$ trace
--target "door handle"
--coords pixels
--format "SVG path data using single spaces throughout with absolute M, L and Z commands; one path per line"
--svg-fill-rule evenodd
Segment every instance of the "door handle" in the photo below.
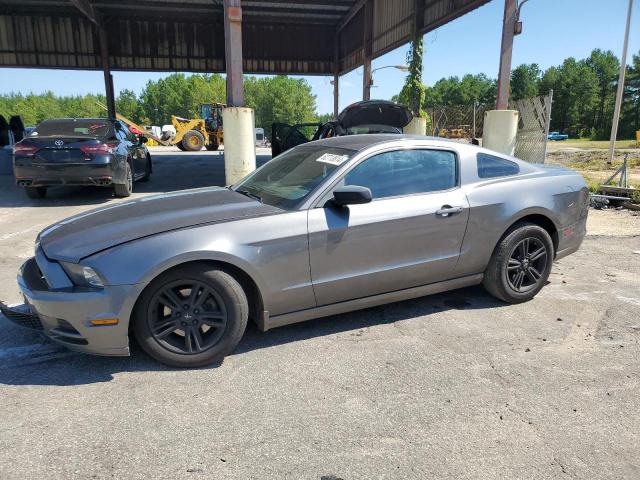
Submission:
M 460 206 L 452 207 L 448 205 L 445 205 L 435 212 L 437 216 L 447 217 L 454 214 L 461 213 L 464 209 L 464 208 Z

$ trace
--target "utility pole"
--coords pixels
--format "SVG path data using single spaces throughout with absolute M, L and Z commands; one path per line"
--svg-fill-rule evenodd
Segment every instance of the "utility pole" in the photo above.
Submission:
M 622 53 L 617 91 L 610 140 L 609 154 L 607 164 L 611 165 L 613 161 L 620 114 L 621 106 L 623 97 L 626 68 L 626 62 L 630 27 L 632 12 L 633 0 L 629 0 L 626 23 L 626 27 Z

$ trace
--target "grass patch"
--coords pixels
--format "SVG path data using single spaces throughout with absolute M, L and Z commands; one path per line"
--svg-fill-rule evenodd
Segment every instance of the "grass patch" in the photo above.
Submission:
M 553 142 L 561 146 L 588 149 L 609 149 L 609 141 L 607 140 L 574 139 L 570 139 L 565 141 Z M 620 140 L 616 142 L 616 149 L 621 149 L 640 148 L 636 140 Z

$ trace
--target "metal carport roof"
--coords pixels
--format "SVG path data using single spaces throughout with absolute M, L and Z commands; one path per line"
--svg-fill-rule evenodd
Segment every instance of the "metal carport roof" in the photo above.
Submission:
M 108 45 L 109 63 L 112 70 L 218 72 L 225 72 L 225 47 L 222 0 L 0 0 L 0 67 L 84 69 L 102 69 L 98 23 L 104 27 Z M 303 0 L 287 1 L 265 0 L 242 0 L 243 71 L 247 73 L 325 75 L 343 74 L 363 64 L 366 41 L 372 59 L 410 41 L 415 21 L 419 32 L 425 33 L 484 4 L 490 0 Z M 372 15 L 365 15 L 366 9 L 372 9 Z M 367 27 L 365 18 L 371 19 Z M 92 15 L 98 22 L 91 22 Z

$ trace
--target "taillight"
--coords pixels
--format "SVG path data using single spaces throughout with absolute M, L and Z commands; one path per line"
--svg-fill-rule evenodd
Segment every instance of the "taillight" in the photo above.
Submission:
M 23 144 L 18 143 L 14 146 L 13 151 L 14 155 L 26 156 L 27 157 L 33 156 L 41 149 L 38 147 L 33 145 Z
M 85 145 L 79 148 L 83 153 L 88 154 L 111 154 L 115 153 L 118 143 L 101 143 L 97 144 Z

